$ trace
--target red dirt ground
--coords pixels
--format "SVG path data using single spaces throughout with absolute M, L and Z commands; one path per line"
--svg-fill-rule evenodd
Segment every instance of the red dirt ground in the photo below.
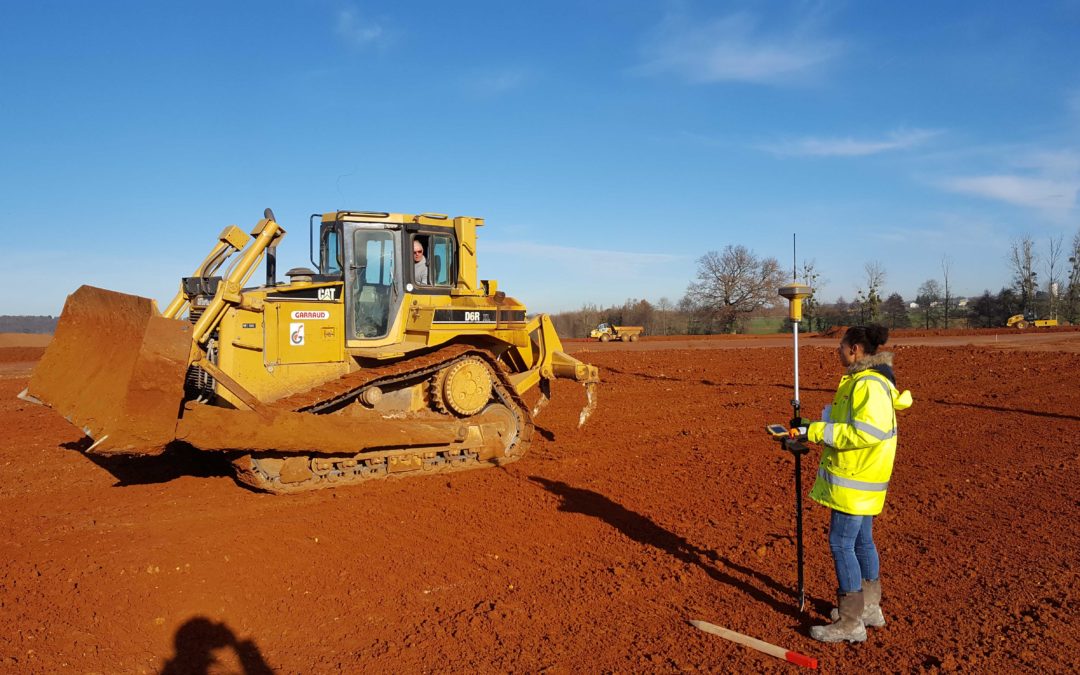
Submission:
M 796 667 L 695 630 L 686 620 L 703 619 L 815 657 L 825 672 L 1071 672 L 1080 653 L 1076 616 L 1080 543 L 1076 526 L 1080 495 L 1080 332 L 1056 346 L 1019 339 L 1005 346 L 896 345 L 899 384 L 912 390 L 916 405 L 902 416 L 899 457 L 885 511 L 874 528 L 882 556 L 887 624 L 859 646 L 822 645 L 807 638 L 807 628 L 828 613 L 835 583 L 826 541 L 827 509 L 805 501 L 808 613 L 796 612 L 792 463 L 761 430 L 790 416 L 791 349 L 747 343 L 732 349 L 684 348 L 677 340 L 661 349 L 635 350 L 636 345 L 573 345 L 603 372 L 600 408 L 584 430 L 575 429 L 581 388 L 558 382 L 529 456 L 504 468 L 275 498 L 238 487 L 221 458 L 190 452 L 143 459 L 93 459 L 81 453 L 81 434 L 51 410 L 17 401 L 36 353 L 0 349 L 0 556 L 0 672 L 564 672 L 779 672 Z M 840 373 L 831 342 L 801 349 L 804 410 L 817 412 L 830 398 Z M 809 491 L 816 453 L 805 462 L 804 493 Z

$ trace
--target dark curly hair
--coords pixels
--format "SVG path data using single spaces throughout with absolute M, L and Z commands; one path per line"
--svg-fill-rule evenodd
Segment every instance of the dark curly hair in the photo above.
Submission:
M 869 324 L 861 326 L 852 326 L 845 332 L 842 342 L 850 346 L 858 345 L 862 347 L 865 354 L 870 355 L 877 353 L 878 348 L 887 342 L 889 333 L 888 327 L 878 324 Z

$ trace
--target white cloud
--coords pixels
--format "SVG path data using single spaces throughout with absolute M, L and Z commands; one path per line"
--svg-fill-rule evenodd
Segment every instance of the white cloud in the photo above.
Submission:
M 519 88 L 528 81 L 529 75 L 524 68 L 509 68 L 495 69 L 472 73 L 464 78 L 464 88 L 477 95 L 484 96 L 496 96 Z
M 1079 186 L 1076 181 L 1069 181 L 1014 175 L 985 175 L 979 176 L 956 177 L 945 179 L 939 184 L 946 190 L 1004 202 L 1024 207 L 1054 211 L 1067 211 L 1074 206 Z
M 933 182 L 939 189 L 1034 210 L 1050 220 L 1067 221 L 1075 215 L 1080 194 L 1080 153 L 1074 151 L 1012 146 L 997 149 L 993 154 L 978 159 L 980 164 L 993 166 L 992 170 L 959 172 L 938 179 Z
M 1067 108 L 1075 118 L 1080 119 L 1080 89 L 1072 92 L 1067 96 L 1066 103 Z
M 339 10 L 336 19 L 335 31 L 343 39 L 352 45 L 360 47 L 372 45 L 376 46 L 385 44 L 389 39 L 389 34 L 380 23 L 363 19 L 355 8 L 350 7 Z
M 1022 169 L 1037 171 L 1048 175 L 1080 177 L 1080 153 L 1062 150 L 1048 151 L 1040 150 L 1022 154 L 1015 160 L 1016 166 Z
M 773 30 L 762 28 L 757 17 L 747 13 L 737 13 L 701 23 L 679 16 L 667 17 L 643 49 L 645 61 L 633 71 L 645 75 L 673 74 L 691 83 L 711 83 L 727 81 L 758 83 L 783 84 L 812 75 L 843 52 L 844 48 L 840 41 L 819 36 L 812 20 L 801 20 L 792 26 Z
M 809 137 L 770 145 L 762 146 L 763 150 L 779 155 L 792 156 L 827 156 L 848 157 L 865 156 L 915 147 L 940 134 L 940 131 L 915 129 L 894 131 L 879 139 L 831 138 L 823 138 Z

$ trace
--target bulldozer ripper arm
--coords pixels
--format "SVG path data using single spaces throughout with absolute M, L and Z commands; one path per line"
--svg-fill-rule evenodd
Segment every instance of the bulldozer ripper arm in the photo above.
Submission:
M 569 379 L 583 384 L 586 392 L 586 403 L 579 416 L 579 427 L 584 425 L 597 406 L 597 395 L 596 390 L 599 383 L 599 371 L 597 367 L 581 362 L 563 351 L 561 341 L 549 316 L 541 313 L 527 325 L 526 329 L 538 346 L 539 357 L 533 369 L 529 372 L 539 379 L 540 389 L 540 398 L 532 410 L 534 418 L 546 406 L 550 395 L 550 379 Z
M 214 275 L 224 262 L 234 253 L 243 249 L 251 238 L 236 225 L 229 225 L 220 233 L 218 242 L 195 270 L 192 276 L 201 277 L 206 277 Z M 173 299 L 161 314 L 167 318 L 177 318 L 189 303 L 181 282 L 181 286 Z
M 194 326 L 192 340 L 197 345 L 205 344 L 227 309 L 231 305 L 238 305 L 241 301 L 241 291 L 267 248 L 276 245 L 285 232 L 275 220 L 265 218 L 259 221 L 251 233 L 255 240 L 243 250 L 242 256 L 233 264 L 226 276 L 219 285 L 214 297 Z

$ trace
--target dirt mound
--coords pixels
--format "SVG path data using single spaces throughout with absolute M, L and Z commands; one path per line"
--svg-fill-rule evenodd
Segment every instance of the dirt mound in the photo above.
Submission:
M 999 335 L 1021 335 L 1080 332 L 1080 326 L 1057 326 L 1053 327 L 1020 329 L 1005 327 L 988 328 L 940 329 L 927 329 L 915 328 L 890 330 L 890 337 L 939 337 L 962 336 Z
M 159 672 L 166 666 L 182 670 L 216 658 L 221 669 L 292 672 L 677 672 L 790 672 L 789 665 L 695 630 L 686 621 L 699 618 L 817 657 L 824 671 L 1071 672 L 1080 644 L 1073 622 L 1079 602 L 1080 533 L 1073 523 L 1080 498 L 1080 456 L 1072 439 L 1080 437 L 1080 354 L 898 345 L 897 379 L 914 393 L 915 405 L 901 417 L 899 458 L 885 511 L 876 523 L 888 623 L 861 646 L 821 645 L 807 637 L 808 626 L 826 618 L 835 583 L 827 542 L 828 511 L 806 501 L 808 613 L 796 612 L 792 460 L 764 436 L 763 426 L 790 416 L 790 351 L 764 347 L 595 352 L 588 356 L 603 372 L 599 410 L 584 430 L 576 429 L 581 387 L 558 381 L 529 456 L 505 468 L 280 497 L 250 492 L 234 484 L 225 459 L 174 446 L 161 457 L 90 459 L 82 434 L 52 411 L 14 398 L 27 378 L 0 376 L 0 510 L 0 635 L 0 672 Z M 805 346 L 801 361 L 804 410 L 812 413 L 828 403 L 840 374 L 833 347 Z M 808 459 L 804 492 L 810 489 L 814 460 Z

